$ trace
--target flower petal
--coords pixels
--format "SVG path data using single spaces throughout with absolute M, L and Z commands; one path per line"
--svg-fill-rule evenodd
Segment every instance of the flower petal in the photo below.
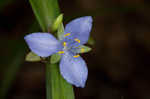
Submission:
M 71 33 L 72 39 L 75 39 L 76 38 L 80 40 L 82 45 L 83 44 L 84 44 L 88 41 L 89 35 L 91 31 L 92 25 L 92 21 L 93 21 L 91 16 L 84 16 L 86 17 L 81 17 L 73 20 L 69 23 L 67 24 L 65 28 L 65 32 L 64 35 L 68 34 L 66 33 Z
M 48 33 L 33 33 L 31 34 L 30 34 L 24 37 L 24 38 L 32 52 L 33 52 L 39 56 L 43 57 L 47 57 L 54 53 L 55 53 L 61 48 L 60 43 L 55 37 Z
M 88 70 L 85 62 L 80 56 L 75 58 L 75 57 L 72 56 L 74 55 L 68 52 L 66 52 L 62 57 L 60 64 L 60 70 L 61 74 L 67 81 L 68 82 L 76 86 L 77 87 L 84 87 L 85 85 L 86 79 L 87 81 Z

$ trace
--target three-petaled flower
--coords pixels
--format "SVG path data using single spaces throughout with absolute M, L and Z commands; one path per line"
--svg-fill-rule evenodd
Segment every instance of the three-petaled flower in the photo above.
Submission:
M 89 37 L 90 32 L 92 27 L 92 17 L 90 16 L 84 16 L 86 17 L 82 17 L 75 19 L 66 25 L 64 32 L 64 33 L 61 38 L 61 40 L 57 40 L 54 36 L 49 33 L 33 33 L 26 36 L 24 38 L 32 52 L 33 52 L 39 56 L 43 57 L 47 57 L 53 54 L 58 53 L 62 55 L 61 57 L 60 64 L 60 72 L 64 79 L 71 84 L 75 85 L 77 87 L 84 87 L 87 79 L 88 74 L 88 70 L 85 62 L 79 54 L 80 53 L 85 50 L 81 47 L 81 46 L 87 42 Z

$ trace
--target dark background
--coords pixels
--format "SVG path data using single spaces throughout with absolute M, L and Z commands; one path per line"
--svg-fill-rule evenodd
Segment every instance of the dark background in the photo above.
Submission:
M 150 99 L 150 57 L 150 2 L 149 0 L 59 0 L 59 3 L 62 13 L 64 13 L 64 18 L 65 24 L 71 20 L 80 16 L 84 16 L 88 15 L 93 16 L 93 28 L 91 34 L 95 41 L 95 45 L 91 46 L 94 49 L 89 53 L 82 55 L 88 64 L 89 74 L 86 86 L 85 88 L 78 88 L 74 87 L 76 99 Z M 27 45 L 25 43 L 23 39 L 24 35 L 32 32 L 41 31 L 30 6 L 28 0 L 0 0 L 0 82 L 4 82 L 6 72 L 14 72 L 17 76 L 14 78 L 12 74 L 11 78 L 12 86 L 9 87 L 6 99 L 46 99 L 45 90 L 45 65 L 42 63 L 34 63 L 24 62 L 24 53 L 24 49 L 27 49 Z M 18 66 L 15 64 L 19 64 L 17 70 L 13 70 Z

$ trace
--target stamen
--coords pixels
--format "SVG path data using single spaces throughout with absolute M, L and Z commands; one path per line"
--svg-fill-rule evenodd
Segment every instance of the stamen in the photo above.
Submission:
M 80 40 L 77 38 L 74 39 L 74 40 L 79 43 L 80 43 Z
M 79 54 L 78 54 L 72 57 L 76 58 L 80 56 Z
M 64 35 L 65 36 L 63 37 L 70 36 L 71 33 L 68 33 Z
M 63 42 L 63 43 L 64 48 L 67 44 L 66 42 Z
M 82 48 L 80 49 L 81 53 L 84 52 L 84 48 Z
M 60 51 L 57 53 L 62 54 L 64 53 L 64 51 Z

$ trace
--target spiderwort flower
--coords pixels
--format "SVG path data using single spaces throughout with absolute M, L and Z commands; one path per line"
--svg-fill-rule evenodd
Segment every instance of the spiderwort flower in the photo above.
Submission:
M 77 87 L 84 87 L 85 85 L 86 79 L 87 81 L 88 70 L 85 62 L 79 54 L 80 53 L 85 50 L 84 49 L 80 47 L 87 42 L 89 37 L 90 32 L 92 27 L 92 17 L 90 16 L 84 16 L 86 17 L 81 17 L 74 20 L 67 24 L 65 28 L 64 33 L 61 38 L 61 40 L 58 40 L 53 36 L 49 33 L 33 33 L 26 36 L 24 38 L 32 52 L 33 52 L 39 56 L 43 57 L 47 57 L 53 54 L 57 53 L 61 54 L 60 67 L 59 65 L 61 75 L 63 76 L 65 80 L 71 84 L 75 85 Z

